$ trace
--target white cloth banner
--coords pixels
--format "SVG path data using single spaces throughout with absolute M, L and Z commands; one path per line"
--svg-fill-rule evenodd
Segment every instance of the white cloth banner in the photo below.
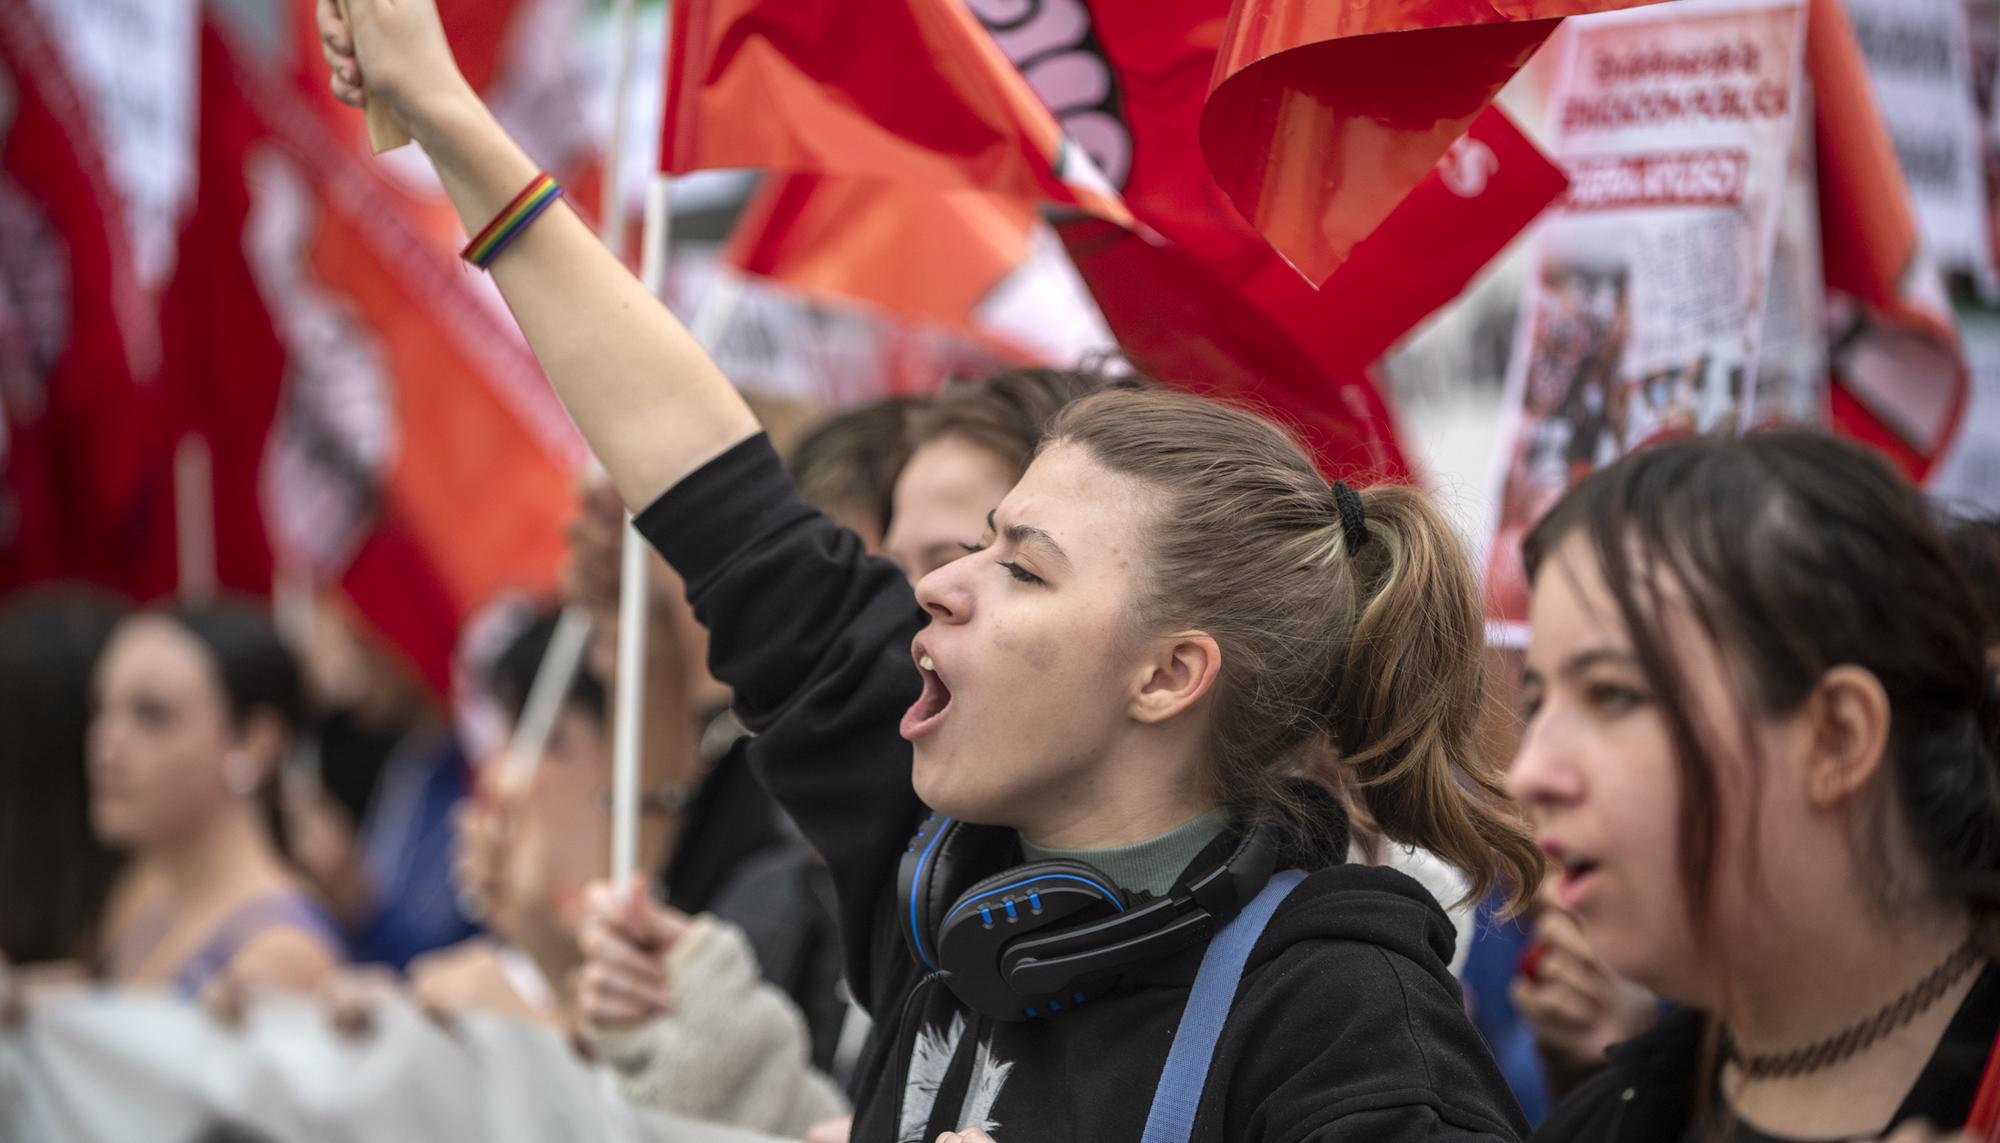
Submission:
M 554 1140 L 648 1143 L 774 1143 L 765 1136 L 637 1110 L 625 1103 L 608 1077 L 586 1066 L 556 1034 L 544 1028 L 472 1014 L 444 1029 L 398 998 L 378 1005 L 370 1029 L 351 1037 L 335 1034 L 321 1008 L 302 1000 L 266 1000 L 253 1005 L 241 1028 L 223 1028 L 197 1007 L 163 995 L 96 992 L 37 1006 L 19 1026 L 0 1028 L 0 1140 L 40 1143 L 196 1143 L 311 1140 L 333 1143 L 421 1140 L 431 1143 L 537 1143 Z

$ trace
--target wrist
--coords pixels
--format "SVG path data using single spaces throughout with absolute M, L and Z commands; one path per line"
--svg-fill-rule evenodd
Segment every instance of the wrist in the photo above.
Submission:
M 498 130 L 498 124 L 472 87 L 454 70 L 449 79 L 395 101 L 397 114 L 412 138 L 435 161 L 443 161 L 468 137 L 484 130 Z

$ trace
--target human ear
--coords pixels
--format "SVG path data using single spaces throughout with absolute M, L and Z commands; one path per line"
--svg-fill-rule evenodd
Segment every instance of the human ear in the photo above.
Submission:
M 267 709 L 256 709 L 245 716 L 234 744 L 234 750 L 247 756 L 254 761 L 258 785 L 268 779 L 276 772 L 286 746 L 288 737 L 283 721 L 278 715 Z
M 1167 721 L 1199 702 L 1212 688 L 1219 674 L 1221 659 L 1219 646 L 1212 637 L 1202 632 L 1185 632 L 1151 643 L 1147 658 L 1141 664 L 1130 707 L 1131 716 L 1140 723 L 1154 724 Z
M 1879 680 L 1865 668 L 1844 664 L 1825 673 L 1808 704 L 1809 754 L 1805 769 L 1806 795 L 1813 808 L 1833 808 L 1867 785 L 1881 768 L 1886 750 L 1891 717 L 1889 700 Z

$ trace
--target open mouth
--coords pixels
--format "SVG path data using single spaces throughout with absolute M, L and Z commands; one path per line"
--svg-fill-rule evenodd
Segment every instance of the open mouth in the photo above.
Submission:
M 913 647 L 913 652 L 924 686 L 923 692 L 901 720 L 900 733 L 906 740 L 915 741 L 935 729 L 948 711 L 951 703 L 951 692 L 942 679 L 931 656 L 918 645 Z
M 1599 866 L 1596 860 L 1570 855 L 1558 856 L 1559 876 L 1554 890 L 1559 905 L 1567 910 L 1573 910 L 1586 891 Z

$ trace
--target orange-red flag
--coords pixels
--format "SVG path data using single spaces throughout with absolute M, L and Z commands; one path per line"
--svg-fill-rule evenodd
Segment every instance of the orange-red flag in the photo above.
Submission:
M 867 306 L 900 319 L 929 323 L 969 335 L 978 335 L 977 307 L 1028 258 L 1037 210 L 1028 200 L 970 190 L 939 191 L 874 180 L 812 174 L 784 174 L 768 177 L 745 208 L 723 253 L 726 262 L 740 271 L 774 279 L 792 289 L 817 298 Z
M 1565 17 L 1634 6 L 1655 0 L 1372 0 L 1368 3 L 1319 3 L 1314 0 L 1235 0 L 1215 64 L 1212 90 L 1202 111 L 1201 144 L 1210 171 L 1240 212 L 1314 286 L 1325 282 L 1412 192 Z
M 977 189 L 1072 206 L 1113 220 L 1130 221 L 1122 205 L 1082 150 L 1073 144 L 960 0 L 683 0 L 673 6 L 661 164 L 670 172 L 740 167 L 847 174 L 942 190 Z
M 441 692 L 449 687 L 452 655 L 465 622 L 506 593 L 553 591 L 574 506 L 571 481 L 585 453 L 531 355 L 482 278 L 469 272 L 431 230 L 426 195 L 407 187 L 354 143 L 352 114 L 332 102 L 316 72 L 246 49 L 212 6 L 202 42 L 200 197 L 184 236 L 169 350 L 189 420 L 209 440 L 214 457 L 219 576 L 226 587 L 268 591 L 273 558 L 339 587 L 365 617 Z

